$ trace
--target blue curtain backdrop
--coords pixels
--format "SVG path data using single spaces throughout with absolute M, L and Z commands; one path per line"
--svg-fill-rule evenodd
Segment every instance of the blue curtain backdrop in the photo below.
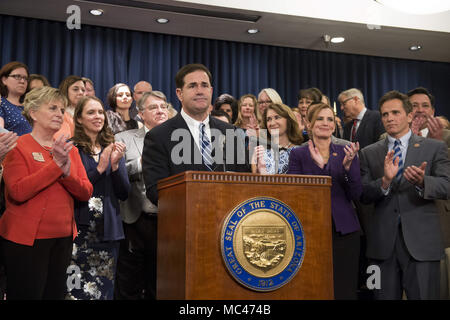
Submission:
M 236 97 L 249 93 L 257 94 L 263 88 L 270 87 L 277 90 L 285 103 L 292 107 L 297 105 L 297 93 L 300 88 L 318 87 L 335 102 L 340 91 L 356 86 L 363 91 L 368 108 L 376 109 L 378 100 L 385 92 L 394 89 L 404 92 L 418 86 L 425 86 L 435 95 L 437 113 L 449 117 L 450 111 L 447 107 L 450 97 L 450 64 L 327 52 L 179 36 L 125 30 L 85 25 L 79 30 L 68 30 L 65 23 L 52 21 L 0 15 L 0 39 L 1 65 L 14 60 L 26 63 L 32 73 L 38 73 L 47 76 L 52 85 L 57 87 L 64 77 L 71 74 L 89 77 L 94 81 L 97 95 L 104 100 L 108 89 L 118 82 L 128 83 L 131 88 L 140 80 L 149 80 L 155 90 L 163 91 L 176 108 L 180 107 L 175 92 L 174 76 L 180 67 L 188 63 L 199 62 L 204 64 L 212 71 L 214 91 L 213 100 L 221 93 L 229 93 Z

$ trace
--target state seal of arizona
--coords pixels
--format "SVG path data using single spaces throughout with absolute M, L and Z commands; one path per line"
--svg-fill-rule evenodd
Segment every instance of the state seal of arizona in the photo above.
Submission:
M 301 223 L 297 216 L 290 207 L 277 199 L 268 197 L 256 197 L 241 203 L 232 210 L 226 218 L 222 228 L 221 239 L 221 248 L 223 260 L 228 270 L 237 282 L 250 289 L 257 291 L 267 291 L 276 290 L 290 281 L 301 267 L 305 252 L 305 238 Z

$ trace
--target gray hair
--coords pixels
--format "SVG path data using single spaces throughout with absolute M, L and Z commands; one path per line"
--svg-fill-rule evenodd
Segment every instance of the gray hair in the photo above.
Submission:
M 365 104 L 364 99 L 364 97 L 362 93 L 359 89 L 355 88 L 351 88 L 340 93 L 338 97 L 339 101 L 341 96 L 345 96 L 347 98 L 356 97 L 360 100 L 362 104 Z
M 142 96 L 137 102 L 137 107 L 140 112 L 143 112 L 145 108 L 144 105 L 147 98 L 151 96 L 161 99 L 165 102 L 167 103 L 167 99 L 164 93 L 160 91 L 152 91 L 150 92 L 145 92 Z

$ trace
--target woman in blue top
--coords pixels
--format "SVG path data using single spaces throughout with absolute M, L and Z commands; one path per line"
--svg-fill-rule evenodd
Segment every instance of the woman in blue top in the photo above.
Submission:
M 68 299 L 98 300 L 102 299 L 113 300 L 114 284 L 119 245 L 119 240 L 123 239 L 124 235 L 118 200 L 127 200 L 130 187 L 124 158 L 125 144 L 118 142 L 114 142 L 114 137 L 111 132 L 102 102 L 98 98 L 86 96 L 82 98 L 76 106 L 74 115 L 75 129 L 73 140 L 78 149 L 89 179 L 94 188 L 92 198 L 87 202 L 78 202 L 75 206 L 75 217 L 79 232 L 74 244 L 74 248 L 72 256 L 72 264 L 78 266 L 81 271 L 81 279 L 80 289 L 75 288 L 69 291 Z
M 303 141 L 295 116 L 289 107 L 283 104 L 277 104 L 273 103 L 267 107 L 264 111 L 262 119 L 262 128 L 267 130 L 267 140 L 276 144 L 277 148 L 271 148 L 265 149 L 262 145 L 255 147 L 252 165 L 252 172 L 266 174 L 283 174 L 287 172 L 289 161 L 289 156 L 292 149 L 300 145 Z
M 28 68 L 24 63 L 13 61 L 15 62 L 10 62 L 3 66 L 0 71 L 0 91 L 1 95 L 0 114 L 0 126 L 10 131 L 14 132 L 19 136 L 32 132 L 32 127 L 22 114 L 24 108 L 22 104 L 27 89 L 29 74 Z

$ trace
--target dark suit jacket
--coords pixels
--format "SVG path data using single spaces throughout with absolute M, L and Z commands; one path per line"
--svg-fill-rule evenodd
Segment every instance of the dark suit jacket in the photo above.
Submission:
M 359 199 L 362 192 L 362 187 L 360 173 L 359 159 L 355 158 L 352 163 L 349 172 L 346 172 L 342 164 L 345 155 L 344 146 L 331 143 L 330 148 L 330 157 L 326 166 L 322 169 L 316 165 L 309 152 L 308 146 L 303 146 L 293 149 L 290 154 L 288 174 L 328 175 L 332 177 L 331 198 L 332 216 L 336 227 L 336 231 L 346 234 L 360 230 L 360 225 L 355 210 L 352 205 L 351 201 Z
M 201 163 L 201 154 L 195 142 L 183 117 L 178 113 L 174 118 L 170 119 L 149 131 L 146 135 L 144 140 L 143 157 L 143 170 L 145 187 L 147 196 L 152 203 L 157 204 L 158 197 L 157 186 L 157 182 L 162 179 L 188 170 L 199 171 L 209 171 L 207 167 Z M 226 165 L 220 164 L 214 164 L 214 171 L 250 172 L 248 156 L 245 156 L 245 162 L 242 164 L 237 161 L 238 155 L 238 147 L 242 147 L 241 152 L 243 148 L 245 134 L 242 129 L 239 129 L 225 122 L 219 120 L 213 117 L 209 117 L 209 124 L 211 129 L 219 129 L 225 136 L 227 128 L 228 129 L 241 131 L 241 141 L 237 142 L 238 138 L 234 139 L 233 160 L 227 159 Z M 174 158 L 177 158 L 177 162 L 182 159 L 179 163 L 174 162 Z M 188 146 L 184 150 L 182 146 Z M 227 142 L 226 148 L 230 147 Z M 172 137 L 176 141 L 171 141 Z M 185 142 L 183 138 L 188 139 Z
M 384 159 L 388 149 L 388 139 L 382 140 L 365 148 L 361 152 L 361 172 L 363 187 L 362 202 L 375 204 L 375 212 L 369 216 L 369 222 L 367 228 L 367 257 L 375 259 L 384 260 L 390 257 L 393 251 L 400 218 L 404 241 L 413 258 L 420 261 L 435 261 L 440 260 L 443 253 L 439 216 L 434 199 L 448 199 L 450 195 L 450 163 L 447 153 L 447 147 L 442 141 L 420 137 L 413 134 L 410 139 L 404 166 L 405 168 L 411 165 L 420 166 L 422 162 L 427 161 L 424 182 L 424 193 L 422 198 L 414 187 L 403 176 L 399 182 L 393 182 L 389 193 L 386 197 L 381 190 L 382 178 L 384 174 Z
M 378 141 L 381 134 L 385 132 L 385 130 L 381 120 L 380 112 L 378 111 L 367 109 L 359 125 L 358 129 L 356 133 L 356 141 L 358 141 L 361 149 L 369 145 Z M 344 139 L 351 141 L 351 132 L 353 124 L 353 120 L 344 124 Z

